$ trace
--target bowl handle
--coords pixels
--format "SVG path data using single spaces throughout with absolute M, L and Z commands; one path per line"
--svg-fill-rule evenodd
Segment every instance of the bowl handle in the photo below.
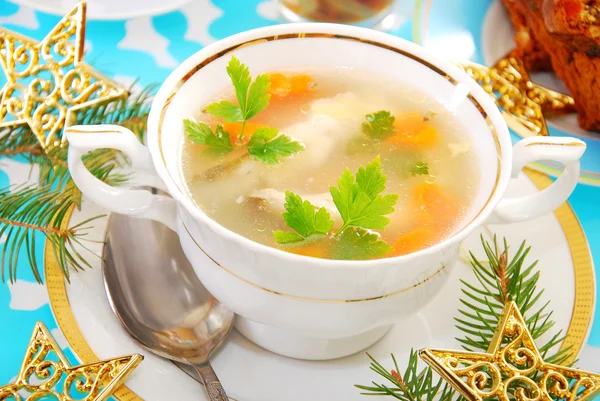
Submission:
M 69 143 L 68 158 L 68 166 L 72 178 L 83 194 L 102 207 L 117 213 L 155 220 L 164 224 L 175 231 L 177 218 L 177 209 L 175 200 L 167 196 L 153 194 L 146 190 L 113 187 L 103 182 L 90 173 L 83 162 L 82 158 L 87 152 L 98 149 L 107 148 L 117 149 L 121 151 L 130 159 L 133 169 L 142 174 L 136 175 L 136 184 L 154 187 L 166 191 L 164 183 L 156 174 L 148 148 L 140 143 L 135 134 L 126 128 L 116 125 L 88 125 L 84 126 L 73 126 L 66 129 L 65 134 Z
M 561 162 L 565 165 L 564 171 L 552 185 L 537 193 L 515 198 L 505 198 L 500 201 L 488 223 L 510 223 L 528 220 L 553 211 L 566 201 L 575 188 L 579 180 L 580 170 L 580 159 L 585 151 L 587 145 L 582 141 L 574 138 L 562 137 L 536 137 L 524 138 L 513 146 L 512 178 L 516 178 L 524 167 L 530 162 L 542 160 L 553 160 Z

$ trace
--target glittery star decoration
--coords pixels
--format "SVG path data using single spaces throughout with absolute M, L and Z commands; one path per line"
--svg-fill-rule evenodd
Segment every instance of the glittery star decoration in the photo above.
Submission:
M 38 322 L 35 327 L 20 370 L 15 383 L 0 386 L 0 401 L 35 401 L 49 399 L 60 401 L 99 401 L 106 400 L 123 382 L 127 377 L 141 362 L 143 357 L 137 354 L 84 365 L 71 367 L 63 354 L 43 323 Z
M 62 134 L 63 128 L 73 125 L 80 111 L 99 106 L 127 96 L 127 91 L 83 62 L 84 49 L 86 2 L 80 2 L 65 16 L 41 42 L 36 41 L 8 30 L 0 28 L 0 66 L 6 77 L 6 83 L 0 91 L 0 131 L 7 129 L 13 131 L 20 127 L 28 128 L 37 138 L 42 147 L 46 150 L 66 144 L 66 138 Z
M 522 137 L 537 135 L 548 135 L 545 116 L 555 116 L 575 112 L 574 100 L 569 96 L 542 86 L 532 82 L 522 60 L 509 54 L 490 67 L 470 62 L 461 62 L 457 64 L 479 83 L 486 92 L 495 100 L 510 128 Z
M 584 401 L 590 399 L 600 388 L 600 375 L 572 368 L 546 363 L 538 350 L 523 318 L 514 302 L 510 302 L 506 306 L 496 331 L 490 343 L 487 353 L 481 353 L 435 349 L 422 349 L 419 356 L 469 401 L 481 401 L 485 399 L 528 401 L 536 400 L 541 401 L 563 400 L 568 401 Z

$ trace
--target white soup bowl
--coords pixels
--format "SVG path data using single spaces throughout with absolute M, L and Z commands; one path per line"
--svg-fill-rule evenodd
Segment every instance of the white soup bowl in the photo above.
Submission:
M 577 139 L 540 137 L 526 138 L 512 147 L 507 126 L 492 99 L 465 73 L 452 63 L 437 57 L 417 45 L 390 35 L 366 29 L 341 25 L 308 23 L 281 25 L 253 30 L 224 39 L 197 52 L 175 69 L 162 85 L 153 102 L 148 124 L 147 147 L 142 145 L 130 131 L 118 126 L 81 126 L 68 128 L 66 133 L 69 143 L 69 168 L 74 181 L 88 198 L 114 212 L 158 220 L 177 232 L 184 250 L 206 288 L 219 300 L 239 315 L 236 326 L 241 333 L 257 344 L 276 353 L 301 359 L 329 359 L 348 355 L 368 347 L 382 337 L 393 324 L 422 307 L 445 283 L 448 268 L 457 260 L 460 242 L 472 231 L 486 222 L 512 222 L 526 220 L 551 211 L 566 200 L 578 182 L 579 161 L 586 145 Z M 403 256 L 367 261 L 326 260 L 292 254 L 254 242 L 225 228 L 209 218 L 192 200 L 186 190 L 181 170 L 181 149 L 184 138 L 183 120 L 197 113 L 230 83 L 225 67 L 233 54 L 246 63 L 254 74 L 285 68 L 344 66 L 370 72 L 411 86 L 437 100 L 456 116 L 478 160 L 480 185 L 462 226 L 447 239 L 426 249 Z M 165 189 L 172 197 L 156 195 L 144 190 L 109 187 L 92 176 L 84 167 L 81 158 L 84 153 L 99 148 L 117 148 L 129 157 L 135 169 L 145 172 L 145 184 Z M 567 165 L 560 178 L 546 190 L 520 199 L 503 199 L 509 179 L 516 176 L 526 164 L 538 159 L 554 159 Z

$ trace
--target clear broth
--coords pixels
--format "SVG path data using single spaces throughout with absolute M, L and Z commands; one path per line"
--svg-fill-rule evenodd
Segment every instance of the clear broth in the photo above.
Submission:
M 474 199 L 479 181 L 476 157 L 464 135 L 460 123 L 440 103 L 403 83 L 394 82 L 362 71 L 339 67 L 324 69 L 279 70 L 285 74 L 308 74 L 316 85 L 314 89 L 301 95 L 282 98 L 272 97 L 269 107 L 250 121 L 274 127 L 306 145 L 305 151 L 286 158 L 279 165 L 266 165 L 245 156 L 243 150 L 236 150 L 224 156 L 209 155 L 205 149 L 185 138 L 182 147 L 182 172 L 190 197 L 209 217 L 230 230 L 259 243 L 287 251 L 314 257 L 328 257 L 321 251 L 316 251 L 309 245 L 299 244 L 279 245 L 274 241 L 273 230 L 291 231 L 282 218 L 284 190 L 289 190 L 335 211 L 329 191 L 347 167 L 354 175 L 360 166 L 364 166 L 379 155 L 387 177 L 385 193 L 399 194 L 394 213 L 387 216 L 392 220 L 384 230 L 378 231 L 384 241 L 395 247 L 395 251 L 386 256 L 396 256 L 428 247 L 446 238 L 459 228 Z M 438 144 L 430 148 L 415 148 L 374 141 L 360 130 L 366 116 L 380 110 L 389 110 L 395 116 L 418 112 L 437 132 Z M 426 162 L 430 174 L 413 176 L 406 171 L 417 162 Z M 212 126 L 220 122 L 203 110 L 195 118 Z M 429 208 L 435 207 L 436 213 L 427 213 L 427 205 L 414 204 L 417 197 L 433 197 L 437 199 L 427 199 Z M 229 87 L 213 100 L 235 99 L 233 88 Z M 434 187 L 438 188 L 432 193 L 418 194 L 420 188 Z M 335 221 L 334 229 L 341 227 L 341 217 L 332 215 Z

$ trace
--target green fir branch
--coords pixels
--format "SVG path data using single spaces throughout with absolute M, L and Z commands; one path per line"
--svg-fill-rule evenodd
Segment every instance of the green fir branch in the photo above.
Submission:
M 20 127 L 11 131 L 0 132 L 0 157 L 23 157 L 31 163 L 39 166 L 39 187 L 9 187 L 0 189 L 0 237 L 5 241 L 0 247 L 0 264 L 2 281 L 9 280 L 13 283 L 16 279 L 19 257 L 26 257 L 37 281 L 42 282 L 40 266 L 36 258 L 36 238 L 41 234 L 51 243 L 55 259 L 68 281 L 71 268 L 76 271 L 90 266 L 84 257 L 76 251 L 79 246 L 85 248 L 84 242 L 89 222 L 103 216 L 97 216 L 75 226 L 67 227 L 71 209 L 81 205 L 81 193 L 70 177 L 67 163 L 68 147 L 59 147 L 49 151 L 44 151 L 36 138 L 27 127 Z M 76 116 L 76 124 L 118 124 L 130 129 L 142 140 L 146 127 L 154 87 L 150 87 L 137 94 L 111 103 L 82 111 Z M 93 175 L 109 185 L 118 186 L 127 182 L 128 176 L 119 172 L 119 168 L 128 163 L 127 159 L 118 151 L 111 149 L 99 149 L 83 156 L 83 162 Z
M 548 303 L 539 303 L 544 290 L 538 289 L 539 272 L 536 268 L 537 261 L 527 265 L 526 260 L 531 248 L 523 242 L 511 258 L 508 243 L 504 238 L 501 249 L 495 236 L 491 244 L 481 237 L 481 242 L 487 260 L 481 262 L 474 254 L 470 253 L 475 282 L 461 280 L 463 296 L 460 300 L 463 307 L 459 310 L 459 316 L 455 318 L 457 328 L 464 334 L 457 339 L 465 350 L 486 353 L 506 303 L 515 300 L 535 341 L 553 329 L 555 324 Z M 403 401 L 464 400 L 428 366 L 420 369 L 418 352 L 411 350 L 407 367 L 402 377 L 395 358 L 392 354 L 394 369 L 388 370 L 371 356 L 367 354 L 371 360 L 371 369 L 392 385 L 372 382 L 372 385 L 354 385 L 366 395 L 387 395 Z M 563 342 L 564 336 L 559 329 L 539 349 L 546 362 L 564 364 L 572 358 L 570 347 L 549 355 L 554 348 Z
M 1 277 L 4 282 L 7 278 L 11 282 L 15 282 L 17 275 L 17 268 L 19 257 L 26 257 L 31 267 L 34 277 L 39 283 L 43 282 L 36 254 L 36 241 L 40 241 L 36 234 L 41 233 L 52 245 L 54 256 L 68 281 L 69 278 L 69 265 L 77 271 L 90 266 L 84 257 L 76 251 L 77 246 L 85 247 L 82 242 L 88 229 L 87 223 L 104 216 L 94 217 L 71 227 L 67 227 L 68 220 L 71 208 L 76 205 L 69 193 L 58 189 L 52 189 L 45 187 L 8 187 L 0 190 L 0 236 L 3 240 L 0 264 Z
M 404 372 L 403 377 L 398 373 L 400 370 L 393 354 L 392 357 L 394 368 L 390 372 L 367 352 L 367 355 L 371 361 L 370 369 L 387 380 L 392 385 L 374 383 L 370 386 L 356 385 L 357 388 L 363 391 L 362 395 L 387 395 L 403 401 L 450 401 L 455 393 L 451 386 L 435 375 L 430 368 L 419 370 L 418 365 L 419 359 L 417 351 L 411 350 L 408 365 Z
M 114 102 L 94 108 L 84 109 L 76 118 L 78 125 L 113 124 L 121 125 L 131 130 L 142 140 L 146 127 L 147 117 L 149 113 L 152 98 L 157 86 L 155 85 L 150 85 L 138 93 L 126 99 L 120 99 Z M 129 91 L 133 93 L 133 84 Z
M 20 126 L 11 131 L 7 129 L 0 133 L 0 157 L 14 158 L 20 156 L 31 162 L 43 153 L 43 150 L 38 140 L 29 129 L 27 126 Z
M 72 180 L 68 169 L 67 158 L 68 148 L 58 148 L 42 156 L 45 159 L 49 159 L 54 160 L 51 162 L 39 163 L 39 185 L 45 187 L 60 188 L 69 193 L 79 208 L 81 201 L 81 192 Z M 113 149 L 98 149 L 82 156 L 83 163 L 90 172 L 97 178 L 111 186 L 117 186 L 125 184 L 128 179 L 128 175 L 118 172 L 119 168 L 124 166 L 127 162 L 120 152 Z
M 457 339 L 467 351 L 486 352 L 494 334 L 506 303 L 515 300 L 535 341 L 554 328 L 555 323 L 552 319 L 553 312 L 548 309 L 549 303 L 539 304 L 544 291 L 538 288 L 539 272 L 536 268 L 537 261 L 527 265 L 526 260 L 531 248 L 522 243 L 513 256 L 509 258 L 509 245 L 504 238 L 501 250 L 495 236 L 492 245 L 482 238 L 482 246 L 486 255 L 487 263 L 482 263 L 470 252 L 471 262 L 476 280 L 475 284 L 460 280 L 463 285 L 461 302 L 463 306 L 459 311 L 459 316 L 455 318 L 457 328 L 463 333 L 463 337 Z M 555 355 L 547 355 L 549 351 L 564 340 L 561 330 L 539 349 L 550 363 L 564 364 L 572 355 L 566 348 Z
M 107 105 L 102 105 L 96 108 L 88 109 L 77 116 L 77 124 L 89 125 L 106 124 L 117 124 L 129 129 L 142 141 L 146 129 L 147 117 L 149 113 L 151 97 L 155 87 L 151 86 L 128 99 L 121 99 Z M 63 147 L 41 154 L 35 161 L 40 167 L 40 186 L 55 186 L 72 189 L 76 198 L 80 199 L 81 195 L 71 179 L 67 163 L 68 149 Z M 114 170 L 126 164 L 127 160 L 120 152 L 113 149 L 98 149 L 83 156 L 83 162 L 93 175 L 110 185 L 123 185 L 127 180 L 127 176 L 122 174 L 115 174 Z

